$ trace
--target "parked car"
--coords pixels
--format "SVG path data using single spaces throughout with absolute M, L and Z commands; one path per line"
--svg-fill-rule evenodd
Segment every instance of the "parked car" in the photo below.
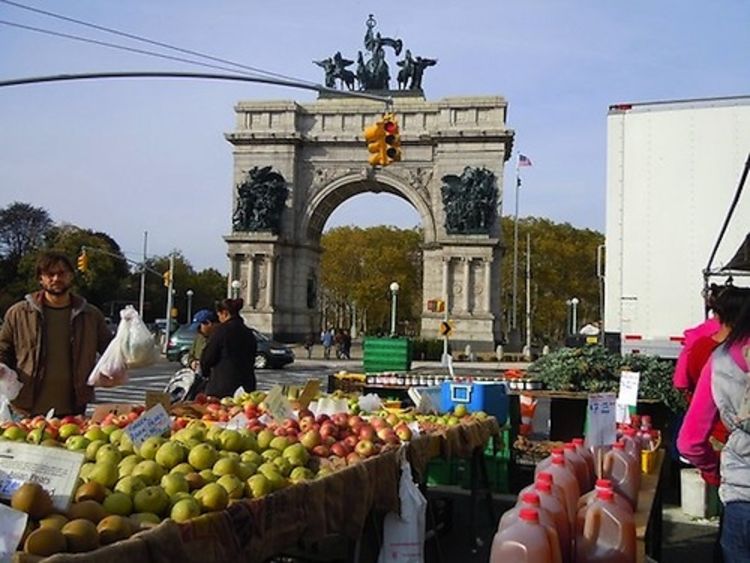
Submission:
M 291 348 L 284 344 L 276 342 L 254 329 L 251 329 L 256 337 L 257 345 L 257 351 L 255 361 L 255 368 L 260 369 L 270 368 L 274 369 L 286 366 L 294 361 L 294 354 Z M 168 360 L 178 362 L 187 368 L 190 350 L 197 333 L 198 324 L 194 323 L 182 327 L 173 333 L 168 343 L 166 356 Z

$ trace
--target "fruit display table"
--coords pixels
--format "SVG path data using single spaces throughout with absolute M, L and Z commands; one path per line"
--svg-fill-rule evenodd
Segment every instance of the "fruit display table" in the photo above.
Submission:
M 126 540 L 87 553 L 55 555 L 44 560 L 50 563 L 133 563 L 165 563 L 174 561 L 207 563 L 239 560 L 253 563 L 265 561 L 302 541 L 313 542 L 334 534 L 354 539 L 361 536 L 372 512 L 398 511 L 399 458 L 397 449 L 391 449 L 316 480 L 298 483 L 258 499 L 237 501 L 221 512 L 207 513 L 180 525 L 169 519 L 151 529 L 139 533 Z M 422 474 L 429 460 L 435 457 L 468 457 L 492 437 L 501 434 L 496 419 L 490 418 L 459 424 L 433 433 L 420 435 L 404 446 L 408 458 L 417 473 Z

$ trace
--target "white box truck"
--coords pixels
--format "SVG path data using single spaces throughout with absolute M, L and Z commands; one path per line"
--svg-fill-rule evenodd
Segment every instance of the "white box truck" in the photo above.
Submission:
M 684 329 L 699 323 L 706 317 L 701 293 L 704 281 L 703 274 L 736 192 L 750 149 L 750 96 L 610 105 L 607 121 L 606 257 L 604 261 L 604 316 L 605 342 L 619 343 L 621 353 L 637 352 L 675 359 L 679 353 Z M 750 194 L 743 192 L 717 251 L 714 266 L 721 266 L 730 261 L 750 230 Z

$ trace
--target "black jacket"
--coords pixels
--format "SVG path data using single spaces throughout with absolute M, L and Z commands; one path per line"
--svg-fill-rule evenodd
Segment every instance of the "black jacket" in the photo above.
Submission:
M 231 318 L 216 327 L 209 339 L 201 355 L 201 373 L 208 378 L 205 393 L 210 396 L 222 397 L 231 396 L 240 385 L 247 391 L 254 391 L 256 387 L 256 381 L 254 371 L 254 365 L 257 347 L 257 343 L 252 330 L 245 325 L 242 317 Z

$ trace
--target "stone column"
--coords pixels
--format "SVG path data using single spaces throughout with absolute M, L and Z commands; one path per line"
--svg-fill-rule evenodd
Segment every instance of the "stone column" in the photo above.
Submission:
M 267 268 L 266 275 L 267 273 L 266 294 L 266 302 L 269 310 L 273 311 L 273 298 L 274 292 L 273 290 L 275 278 L 275 265 L 276 257 L 272 255 L 267 255 Z
M 463 307 L 464 311 L 468 313 L 470 310 L 470 272 L 472 259 L 468 258 L 463 258 L 464 268 L 464 280 L 463 287 L 464 285 L 463 302 Z
M 484 259 L 484 311 L 490 314 L 491 310 L 491 263 L 492 265 L 491 259 Z
M 445 307 L 447 312 L 449 309 L 449 284 L 450 262 L 450 258 L 444 257 L 442 260 L 443 277 L 442 280 L 442 296 L 445 303 Z
M 247 273 L 246 282 L 247 284 L 245 302 L 246 300 L 246 308 L 254 309 L 254 303 L 253 298 L 255 278 L 255 257 L 252 253 L 247 255 Z

